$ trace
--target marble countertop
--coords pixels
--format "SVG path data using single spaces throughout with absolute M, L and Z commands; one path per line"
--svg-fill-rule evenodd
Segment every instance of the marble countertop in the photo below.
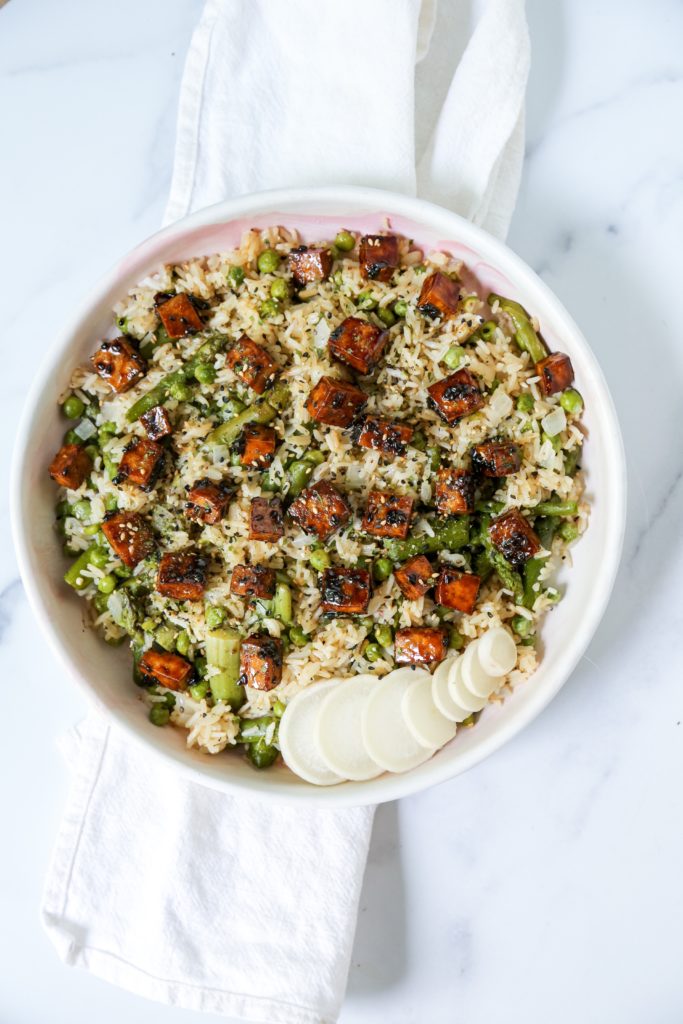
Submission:
M 683 469 L 681 422 L 683 354 L 676 312 L 683 231 L 683 155 L 680 130 L 683 96 L 683 8 L 673 0 L 636 4 L 528 0 L 534 58 L 528 102 L 528 156 L 510 241 L 571 309 L 602 363 L 621 418 L 629 467 L 629 515 L 623 563 L 605 620 L 574 676 L 546 712 L 518 738 L 464 778 L 378 810 L 342 1024 L 384 1019 L 397 1024 L 491 1024 L 677 1021 L 683 1017 L 680 953 L 683 943 L 683 652 L 682 553 Z M 0 107 L 3 121 L 1 313 L 6 364 L 0 383 L 6 443 L 0 450 L 2 477 L 9 468 L 11 433 L 37 359 L 93 281 L 122 253 L 158 227 L 169 184 L 178 90 L 184 55 L 201 0 L 119 0 L 118 4 L 13 0 L 0 11 Z M 206 1017 L 149 1003 L 61 965 L 39 925 L 38 910 L 43 877 L 66 792 L 67 776 L 55 739 L 85 711 L 81 698 L 54 666 L 25 601 L 10 545 L 6 487 L 0 497 L 0 650 L 5 718 L 0 794 L 7 821 L 0 847 L 0 1019 L 15 1024 L 144 1021 L 148 1024 L 198 1024 Z

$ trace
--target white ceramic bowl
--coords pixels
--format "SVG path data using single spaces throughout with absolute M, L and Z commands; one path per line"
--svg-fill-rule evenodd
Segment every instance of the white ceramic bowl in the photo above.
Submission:
M 197 781 L 221 790 L 250 792 L 264 798 L 308 800 L 323 804 L 375 803 L 401 797 L 457 775 L 492 753 L 533 719 L 560 689 L 586 648 L 606 607 L 619 561 L 625 517 L 625 470 L 622 443 L 613 405 L 598 363 L 573 320 L 543 282 L 506 246 L 451 212 L 420 200 L 366 188 L 336 187 L 268 192 L 239 198 L 201 211 L 151 237 L 130 253 L 94 288 L 84 307 L 53 345 L 32 388 L 18 434 L 13 471 L 12 508 L 15 543 L 23 580 L 33 609 L 55 653 L 94 704 L 125 734 Z M 107 648 L 95 634 L 83 627 L 81 601 L 62 584 L 65 562 L 53 528 L 54 488 L 46 469 L 65 428 L 56 403 L 75 365 L 87 359 L 111 323 L 111 308 L 130 286 L 162 264 L 235 246 L 245 228 L 281 224 L 298 229 L 306 240 L 333 236 L 340 227 L 369 231 L 385 228 L 388 218 L 392 228 L 428 248 L 445 249 L 463 258 L 486 288 L 514 297 L 539 318 L 543 333 L 551 348 L 569 352 L 586 405 L 585 422 L 591 432 L 583 461 L 592 508 L 589 531 L 573 549 L 574 568 L 567 574 L 565 598 L 542 625 L 543 657 L 537 673 L 500 706 L 488 708 L 474 729 L 464 730 L 429 761 L 406 775 L 384 775 L 372 781 L 319 789 L 300 780 L 283 767 L 259 773 L 238 757 L 204 755 L 186 748 L 184 730 L 156 728 L 148 722 L 138 690 L 131 681 L 129 651 Z

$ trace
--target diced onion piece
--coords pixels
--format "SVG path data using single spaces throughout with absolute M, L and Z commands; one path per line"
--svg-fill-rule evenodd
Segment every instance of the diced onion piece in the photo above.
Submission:
M 510 633 L 501 627 L 491 629 L 478 639 L 477 656 L 482 669 L 491 676 L 500 677 L 506 676 L 514 669 L 517 659 L 517 648 L 514 640 Z
M 426 749 L 440 748 L 454 737 L 456 732 L 456 725 L 439 711 L 432 698 L 432 677 L 426 674 L 414 680 L 403 695 L 401 705 L 404 718 L 412 735 Z
M 556 407 L 541 420 L 541 425 L 546 434 L 550 437 L 553 437 L 565 430 L 567 425 L 567 421 L 565 411 L 560 407 Z
M 449 675 L 460 657 L 459 655 L 445 660 L 436 669 L 432 678 L 432 696 L 435 704 L 442 714 L 451 721 L 457 723 L 464 721 L 472 713 L 455 702 L 449 690 Z
M 416 767 L 433 755 L 435 749 L 426 749 L 412 735 L 403 716 L 401 706 L 403 695 L 416 679 L 416 673 L 410 669 L 400 669 L 390 673 L 379 682 L 365 704 L 362 715 L 362 731 L 363 741 L 370 757 L 389 772 L 404 772 Z
M 323 317 L 318 322 L 315 328 L 314 335 L 314 343 L 316 348 L 321 349 L 325 349 L 331 333 L 331 329 L 327 320 Z
M 380 775 L 383 770 L 368 754 L 362 739 L 361 724 L 362 712 L 367 700 L 378 684 L 377 676 L 361 675 L 341 682 L 327 693 L 321 705 L 316 728 L 316 742 L 322 758 L 331 770 L 344 778 L 356 781 L 363 781 Z
M 74 429 L 75 434 L 82 440 L 86 441 L 91 437 L 97 433 L 97 429 L 91 420 L 87 418 L 83 418 Z
M 489 412 L 498 420 L 502 419 L 509 415 L 513 407 L 512 398 L 499 387 L 493 393 L 489 402 Z
M 467 711 L 467 717 L 472 713 L 482 710 L 488 702 L 488 698 L 480 698 L 474 695 L 465 685 L 462 676 L 462 668 L 463 656 L 458 658 L 449 675 L 448 686 L 449 693 L 454 702 Z
M 460 668 L 462 681 L 467 689 L 477 698 L 487 699 L 499 686 L 499 679 L 491 675 L 484 669 L 479 659 L 479 641 L 475 640 L 469 644 L 462 656 L 462 663 Z
M 315 684 L 299 692 L 288 704 L 281 719 L 279 733 L 279 744 L 284 761 L 292 771 L 306 781 L 316 785 L 331 785 L 344 781 L 342 777 L 330 769 L 320 753 L 316 740 L 316 727 L 318 715 L 325 697 L 332 689 L 341 684 L 337 679 L 323 683 Z

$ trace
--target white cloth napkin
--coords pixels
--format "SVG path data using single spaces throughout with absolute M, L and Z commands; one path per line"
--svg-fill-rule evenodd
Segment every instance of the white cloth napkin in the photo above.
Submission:
M 270 805 L 245 797 L 229 797 L 186 781 L 124 739 L 94 714 L 69 737 L 65 751 L 75 778 L 49 870 L 43 906 L 43 921 L 61 957 L 131 991 L 175 1005 L 273 1024 L 328 1024 L 336 1019 L 343 1000 L 374 809 L 329 810 Z M 435 0 L 249 0 L 208 0 L 191 44 L 182 85 L 173 181 L 165 221 L 232 195 L 286 185 L 357 183 L 415 193 L 449 206 L 503 238 L 514 207 L 523 157 L 523 109 L 529 51 L 523 0 L 483 0 L 471 10 L 468 0 L 452 0 L 439 12 Z M 432 118 L 433 131 L 415 123 L 415 109 Z M 422 59 L 419 89 L 416 96 L 416 62 Z

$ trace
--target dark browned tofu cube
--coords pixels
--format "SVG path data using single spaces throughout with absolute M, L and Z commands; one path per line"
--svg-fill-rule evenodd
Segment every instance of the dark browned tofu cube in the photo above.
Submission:
M 239 683 L 260 690 L 267 691 L 272 689 L 280 683 L 282 676 L 283 648 L 281 640 L 273 637 L 266 633 L 257 633 L 249 636 L 242 642 L 240 650 L 240 672 Z
M 311 417 L 318 422 L 333 426 L 346 427 L 350 425 L 358 412 L 365 404 L 368 396 L 356 386 L 332 377 L 323 376 L 313 388 L 306 402 L 306 408 Z
M 66 444 L 61 447 L 51 462 L 49 469 L 49 474 L 56 483 L 64 488 L 73 489 L 78 489 L 91 472 L 93 464 L 92 460 L 81 444 Z
M 446 656 L 448 647 L 446 631 L 438 628 L 420 627 L 409 627 L 397 631 L 395 635 L 395 659 L 398 664 L 429 664 L 443 661 Z
M 304 532 L 317 535 L 321 540 L 325 540 L 351 519 L 351 509 L 345 498 L 328 481 L 320 481 L 302 492 L 289 507 L 289 515 Z
M 367 279 L 387 282 L 391 280 L 394 269 L 398 266 L 399 256 L 398 237 L 391 235 L 367 235 L 360 238 L 359 249 L 359 261 L 362 276 Z
M 435 601 L 441 606 L 459 611 L 465 614 L 471 614 L 476 606 L 481 580 L 477 575 L 466 573 L 450 567 L 443 567 L 436 582 Z
M 540 378 L 540 388 L 547 397 L 562 391 L 569 387 L 574 382 L 574 370 L 570 359 L 565 353 L 555 352 L 536 364 L 536 372 Z
M 289 269 L 294 279 L 300 286 L 317 281 L 325 281 L 329 276 L 333 263 L 332 256 L 328 249 L 309 247 L 304 245 L 292 250 L 288 257 Z
M 496 518 L 491 524 L 489 532 L 492 543 L 511 565 L 518 568 L 541 549 L 541 542 L 528 521 L 518 510 L 513 509 Z
M 156 585 L 157 592 L 166 597 L 180 601 L 189 600 L 200 600 L 204 592 L 206 579 L 206 562 L 197 552 L 189 550 L 170 552 L 163 555 L 159 564 Z
M 363 375 L 369 374 L 376 365 L 389 338 L 389 334 L 368 321 L 354 316 L 345 319 L 331 334 L 328 341 L 328 347 L 332 357 L 350 366 Z
M 224 517 L 229 505 L 233 489 L 225 482 L 217 482 L 204 478 L 195 482 L 187 493 L 187 499 L 185 505 L 185 513 L 190 519 L 212 525 L 218 522 Z
M 434 582 L 435 573 L 428 559 L 423 555 L 417 555 L 407 561 L 401 567 L 394 569 L 394 577 L 401 591 L 407 600 L 414 601 L 425 595 L 432 586 Z
M 276 575 L 275 570 L 259 565 L 249 565 L 241 564 L 234 567 L 231 578 L 230 590 L 232 594 L 249 599 L 271 600 L 274 596 L 276 587 Z
M 179 691 L 186 689 L 193 676 L 193 665 L 184 658 L 174 653 L 162 652 L 150 649 L 143 654 L 138 664 L 138 670 L 144 679 L 151 684 L 156 683 L 172 690 Z
M 253 341 L 245 333 L 228 351 L 226 355 L 226 363 L 240 380 L 258 394 L 262 394 L 273 381 L 277 372 L 277 366 L 268 353 L 262 346 Z
M 160 293 L 154 298 L 158 314 L 169 337 L 175 339 L 188 335 L 197 333 L 203 329 L 203 322 L 190 296 L 183 293 L 169 297 L 166 293 Z
M 429 399 L 428 403 L 447 423 L 452 424 L 460 419 L 477 411 L 483 407 L 484 399 L 476 379 L 468 369 L 462 369 L 436 382 L 428 388 Z
M 147 491 L 153 488 L 163 468 L 165 451 L 159 443 L 143 438 L 135 437 L 124 450 L 114 482 L 118 485 L 125 482 L 132 483 Z
M 435 272 L 425 279 L 420 294 L 417 307 L 424 315 L 432 319 L 440 318 L 446 319 L 454 315 L 457 311 L 460 295 L 460 289 L 457 283 L 445 274 L 441 272 Z
M 141 515 L 133 512 L 120 511 L 108 514 L 101 526 L 103 532 L 111 548 L 126 566 L 132 568 L 149 555 L 154 548 L 154 536 L 151 528 Z
M 396 495 L 388 492 L 372 491 L 369 495 L 361 529 L 374 536 L 385 537 L 405 538 L 409 530 L 413 506 L 413 499 L 408 496 Z
M 435 504 L 438 514 L 444 516 L 469 514 L 474 511 L 475 497 L 475 480 L 473 474 L 462 468 L 443 467 L 438 470 L 435 488 Z
M 414 433 L 414 428 L 404 423 L 393 421 L 372 416 L 361 416 L 352 427 L 351 435 L 354 443 L 362 447 L 379 451 L 383 454 L 389 456 L 400 456 L 405 454 L 407 445 L 410 441 Z
M 366 613 L 371 594 L 370 574 L 368 570 L 351 568 L 329 568 L 324 571 L 321 582 L 321 608 L 324 614 L 347 615 L 357 615 Z
M 125 392 L 132 387 L 146 374 L 147 364 L 134 346 L 125 337 L 120 337 L 113 340 L 104 340 L 99 349 L 91 358 L 91 362 L 96 373 L 104 380 L 108 382 L 114 392 L 121 393 Z
M 158 441 L 172 434 L 172 427 L 168 413 L 163 406 L 155 406 L 146 413 L 141 416 L 140 420 L 146 432 L 149 439 L 153 441 Z
M 472 465 L 476 472 L 487 477 L 503 477 L 511 475 L 519 471 L 522 459 L 520 447 L 513 442 L 499 441 L 486 441 L 473 447 L 471 451 Z
M 284 536 L 284 518 L 281 500 L 277 498 L 256 497 L 251 500 L 250 513 L 250 539 L 274 543 Z
M 262 424 L 247 424 L 232 448 L 240 457 L 240 464 L 245 467 L 258 468 L 266 468 L 273 462 L 277 445 L 277 434 L 273 428 Z

